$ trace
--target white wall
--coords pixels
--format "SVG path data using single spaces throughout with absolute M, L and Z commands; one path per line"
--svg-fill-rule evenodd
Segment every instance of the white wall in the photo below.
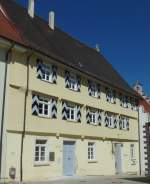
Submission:
M 5 74 L 5 69 L 6 65 L 5 60 L 6 53 L 6 49 L 0 48 L 0 134 L 1 134 L 2 118 L 3 101 L 4 86 Z M 6 159 L 2 159 L 2 171 L 1 175 L 2 179 L 4 175 L 3 171 L 4 166 L 5 168 L 4 163 L 3 161 Z M 1 154 L 5 155 L 4 153 Z
M 144 144 L 145 138 L 144 139 L 145 134 L 143 133 L 144 129 L 143 127 L 148 121 L 149 123 L 149 113 L 145 113 L 143 110 L 143 108 L 141 105 L 139 108 L 139 116 L 140 132 L 140 150 L 141 156 L 140 154 L 141 160 L 141 174 L 144 175 L 145 175 L 145 158 L 146 156 L 144 152 L 145 152 L 144 148 L 146 145 Z
M 3 101 L 3 97 L 4 85 L 5 69 L 5 61 L 4 63 L 5 59 L 5 51 L 2 49 L 0 49 L 0 128 L 1 126 L 2 112 Z

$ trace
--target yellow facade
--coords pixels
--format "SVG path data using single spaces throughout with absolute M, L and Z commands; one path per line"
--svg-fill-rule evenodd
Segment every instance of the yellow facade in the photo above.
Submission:
M 23 158 L 23 180 L 42 180 L 49 179 L 63 175 L 63 140 L 71 140 L 75 141 L 75 175 L 113 175 L 116 173 L 115 166 L 114 149 L 116 143 L 122 143 L 122 173 L 139 173 L 138 123 L 138 112 L 131 110 L 131 107 L 127 108 L 120 107 L 119 92 L 126 93 L 114 88 L 117 92 L 116 104 L 112 104 L 106 101 L 105 87 L 112 87 L 102 81 L 99 81 L 75 70 L 46 57 L 38 55 L 37 53 L 33 53 L 29 62 L 29 88 L 27 96 L 26 119 Z M 7 114 L 6 134 L 6 164 L 5 173 L 6 178 L 10 178 L 9 173 L 9 169 L 12 167 L 16 168 L 16 180 L 20 180 L 20 165 L 21 135 L 23 130 L 25 103 L 25 94 L 27 87 L 27 58 L 29 54 L 28 52 L 22 53 L 16 50 L 13 50 L 8 68 L 9 73 L 8 78 L 8 87 L 7 91 L 8 101 L 6 110 Z M 40 94 L 44 96 L 56 97 L 57 101 L 57 119 L 44 118 L 32 115 L 32 94 Z M 51 84 L 37 79 L 36 68 L 36 58 L 42 57 L 45 64 L 55 64 L 58 68 L 57 84 Z M 130 121 L 130 130 L 128 131 L 108 128 L 104 126 L 104 111 L 108 111 L 116 114 L 117 116 L 122 115 L 129 117 Z M 47 152 L 55 152 L 55 161 L 49 161 L 43 165 L 36 165 L 34 161 L 35 149 L 35 139 L 47 139 Z M 62 120 L 62 100 L 70 101 L 81 105 L 81 123 Z M 77 74 L 81 76 L 81 92 L 75 92 L 66 88 L 65 85 L 64 72 L 66 69 L 73 73 Z M 86 123 L 86 105 L 103 111 L 102 122 L 102 126 L 90 125 Z M 87 80 L 89 79 L 101 84 L 101 95 L 100 99 L 90 97 L 88 93 L 88 85 Z M 96 148 L 96 158 L 94 162 L 89 162 L 87 154 L 88 142 L 95 142 Z M 130 158 L 130 145 L 135 144 L 135 162 L 133 165 Z

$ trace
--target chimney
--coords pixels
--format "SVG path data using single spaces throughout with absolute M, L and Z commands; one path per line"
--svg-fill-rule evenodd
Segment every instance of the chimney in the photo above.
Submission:
M 34 18 L 34 0 L 28 0 L 28 13 L 31 18 Z
M 96 51 L 99 52 L 100 52 L 100 48 L 99 44 L 96 44 Z
M 52 10 L 50 13 L 49 11 L 49 26 L 53 31 L 55 27 L 55 14 Z

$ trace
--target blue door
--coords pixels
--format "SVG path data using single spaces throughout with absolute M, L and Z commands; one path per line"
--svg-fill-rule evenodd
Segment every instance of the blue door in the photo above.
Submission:
M 63 146 L 63 171 L 65 176 L 73 176 L 75 173 L 75 142 L 71 141 L 64 141 Z

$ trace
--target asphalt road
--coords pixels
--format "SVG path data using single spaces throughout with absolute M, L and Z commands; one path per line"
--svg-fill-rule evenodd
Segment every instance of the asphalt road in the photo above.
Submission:
M 84 177 L 65 177 L 60 179 L 56 179 L 52 181 L 40 182 L 35 182 L 31 184 L 150 184 L 150 178 L 146 177 L 136 176 L 86 176 Z

